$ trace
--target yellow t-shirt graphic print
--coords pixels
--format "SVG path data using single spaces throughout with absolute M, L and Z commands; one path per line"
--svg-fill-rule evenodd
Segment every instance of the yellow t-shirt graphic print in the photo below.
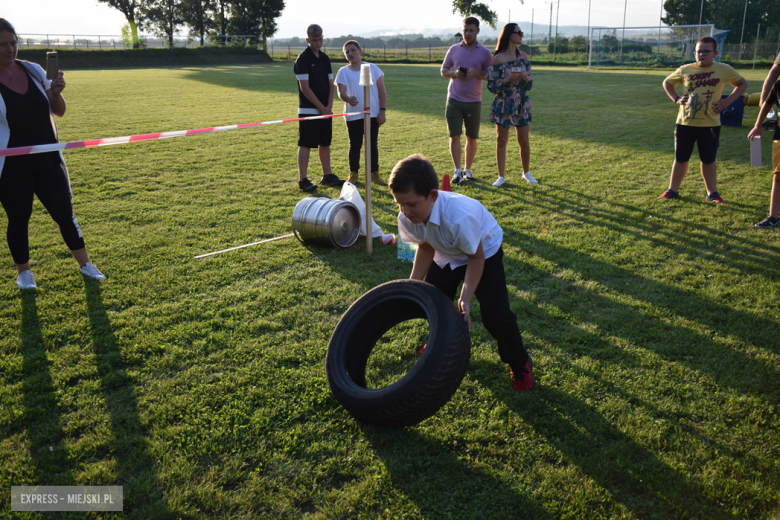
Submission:
M 726 84 L 738 82 L 743 77 L 729 65 L 714 62 L 710 67 L 699 67 L 696 63 L 682 66 L 666 78 L 667 82 L 674 86 L 683 83 L 683 91 L 681 95 L 689 95 L 688 104 L 680 106 L 676 123 L 687 126 L 702 127 L 713 127 L 720 126 L 720 115 L 713 112 L 712 105 L 720 100 Z

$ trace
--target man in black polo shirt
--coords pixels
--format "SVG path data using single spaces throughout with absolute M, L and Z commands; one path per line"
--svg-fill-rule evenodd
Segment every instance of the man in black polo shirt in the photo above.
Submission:
M 307 29 L 307 48 L 297 58 L 294 67 L 294 72 L 298 81 L 299 102 L 298 117 L 305 117 L 332 114 L 334 91 L 332 68 L 328 56 L 320 50 L 323 44 L 323 30 L 318 24 L 310 24 Z M 299 122 L 298 158 L 299 184 L 300 189 L 307 192 L 316 190 L 316 186 L 307 179 L 307 172 L 311 148 L 317 148 L 323 172 L 320 184 L 338 187 L 345 182 L 332 173 L 330 161 L 330 147 L 332 136 L 332 118 Z

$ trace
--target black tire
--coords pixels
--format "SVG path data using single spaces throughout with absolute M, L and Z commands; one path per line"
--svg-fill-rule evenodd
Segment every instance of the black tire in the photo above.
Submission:
M 440 290 L 425 282 L 413 280 L 398 280 L 385 283 L 369 291 L 356 301 L 343 315 L 331 337 L 326 358 L 326 371 L 329 385 L 336 399 L 356 418 L 362 421 L 383 426 L 406 426 L 416 424 L 436 413 L 454 394 L 466 373 L 470 356 L 470 340 L 468 328 L 462 315 Z M 369 356 L 382 335 L 396 325 L 412 319 L 426 319 L 429 325 L 427 347 L 416 363 L 402 378 L 383 388 L 367 389 L 366 368 Z

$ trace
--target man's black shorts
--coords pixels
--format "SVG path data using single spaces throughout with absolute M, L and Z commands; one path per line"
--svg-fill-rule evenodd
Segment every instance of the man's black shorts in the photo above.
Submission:
M 330 146 L 332 139 L 332 119 L 324 119 L 304 121 L 299 121 L 299 132 L 298 147 L 315 148 L 319 146 Z
M 710 164 L 715 162 L 719 141 L 720 127 L 696 127 L 677 124 L 675 127 L 675 160 L 679 163 L 689 161 L 693 151 L 694 144 L 697 144 L 700 161 L 704 164 Z

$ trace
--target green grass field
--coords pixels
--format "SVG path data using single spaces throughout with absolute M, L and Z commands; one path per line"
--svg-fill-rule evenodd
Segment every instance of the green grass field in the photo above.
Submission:
M 51 515 L 10 513 L 11 485 L 124 485 L 124 519 L 265 518 L 779 519 L 780 508 L 780 232 L 752 227 L 769 212 L 770 167 L 749 167 L 748 128 L 723 128 L 719 156 L 719 190 L 729 205 L 705 203 L 703 184 L 695 168 L 683 183 L 680 200 L 661 202 L 654 199 L 667 187 L 672 158 L 675 109 L 660 88 L 665 72 L 536 68 L 531 132 L 533 187 L 522 182 L 516 145 L 509 159 L 507 185 L 495 190 L 494 128 L 487 121 L 491 96 L 486 90 L 475 182 L 455 189 L 484 203 L 503 227 L 509 293 L 535 367 L 536 389 L 518 395 L 475 306 L 471 365 L 459 390 L 443 410 L 415 427 L 388 430 L 356 422 L 330 395 L 323 364 L 330 334 L 348 306 L 374 285 L 408 276 L 412 265 L 396 260 L 396 248 L 376 243 L 369 258 L 364 239 L 345 250 L 325 249 L 285 240 L 196 261 L 195 255 L 289 233 L 293 208 L 304 195 L 297 188 L 295 123 L 152 142 L 67 152 L 77 214 L 93 260 L 109 278 L 100 284 L 82 279 L 54 224 L 37 201 L 30 227 L 32 266 L 40 290 L 19 294 L 7 246 L 0 247 L 0 517 L 47 518 Z M 59 122 L 63 141 L 280 119 L 296 116 L 297 96 L 290 64 L 66 72 L 68 112 Z M 398 160 L 416 151 L 427 155 L 441 173 L 451 173 L 443 115 L 446 87 L 437 66 L 387 65 L 388 121 L 380 132 L 380 164 L 383 178 Z M 395 232 L 397 210 L 385 187 L 373 189 L 375 219 L 385 232 Z M 333 164 L 337 175 L 348 173 L 346 127 L 334 121 Z M 413 361 L 415 346 L 396 340 L 374 362 Z M 758 91 L 766 71 L 745 71 L 751 93 Z M 318 194 L 336 198 L 338 190 L 320 187 Z M 318 162 L 313 156 L 310 177 L 319 179 Z

